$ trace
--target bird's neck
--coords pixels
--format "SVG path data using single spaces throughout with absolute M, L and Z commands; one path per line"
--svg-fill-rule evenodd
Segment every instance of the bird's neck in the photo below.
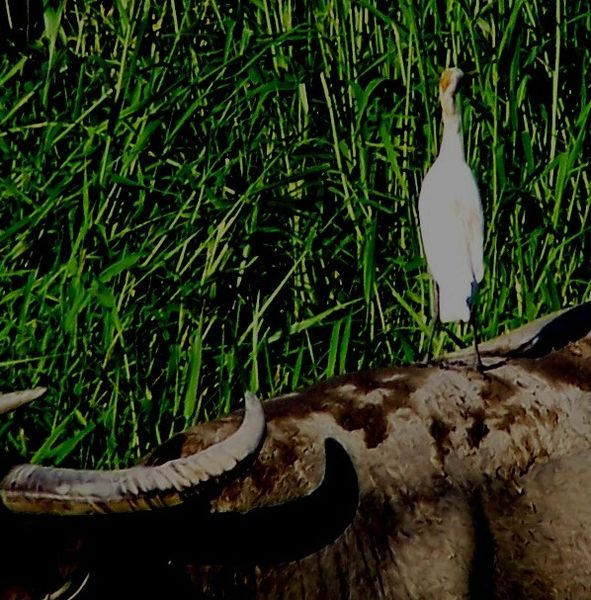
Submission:
M 439 155 L 449 158 L 455 158 L 464 159 L 464 154 L 462 134 L 461 128 L 460 115 L 455 111 L 451 114 L 443 110 L 443 135 Z

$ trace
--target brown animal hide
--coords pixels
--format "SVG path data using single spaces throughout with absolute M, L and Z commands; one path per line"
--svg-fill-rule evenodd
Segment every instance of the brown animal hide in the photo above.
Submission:
M 0 574 L 5 591 L 3 598 L 41 597 L 70 581 L 70 593 L 88 577 L 78 598 L 308 599 L 583 598 L 591 597 L 591 335 L 591 302 L 551 316 L 481 346 L 483 361 L 499 365 L 484 374 L 474 371 L 470 352 L 460 352 L 435 365 L 386 368 L 343 376 L 265 402 L 267 437 L 257 457 L 181 506 L 154 513 L 68 517 L 0 515 L 12 555 Z M 241 421 L 241 412 L 178 434 L 152 453 L 148 465 L 191 454 L 232 433 Z

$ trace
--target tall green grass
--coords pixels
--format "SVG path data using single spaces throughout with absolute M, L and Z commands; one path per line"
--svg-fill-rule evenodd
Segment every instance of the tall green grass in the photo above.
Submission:
M 48 397 L 0 424 L 4 445 L 38 461 L 76 465 L 117 466 L 136 460 L 147 448 L 195 422 L 236 408 L 245 388 L 269 397 L 344 371 L 417 360 L 425 340 L 430 286 L 418 239 L 416 206 L 422 176 L 436 155 L 440 131 L 436 87 L 440 70 L 455 63 L 469 74 L 462 101 L 467 158 L 479 181 L 485 209 L 487 269 L 478 307 L 484 337 L 491 337 L 532 318 L 590 297 L 589 142 L 591 14 L 585 2 L 497 1 L 260 0 L 242 3 L 116 0 L 112 7 L 91 0 L 46 9 L 43 38 L 11 44 L 7 30 L 0 62 L 0 356 L 4 390 L 46 383 Z M 451 347 L 444 334 L 437 339 L 436 352 Z

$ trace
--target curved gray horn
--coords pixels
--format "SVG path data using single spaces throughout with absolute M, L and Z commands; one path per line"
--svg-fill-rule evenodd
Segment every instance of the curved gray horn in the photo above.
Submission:
M 265 419 L 262 405 L 254 394 L 247 393 L 245 397 L 245 412 L 243 420 L 237 431 L 225 439 L 195 454 L 177 459 L 155 466 L 138 465 L 130 468 L 112 471 L 80 470 L 48 467 L 26 464 L 13 467 L 0 482 L 0 499 L 7 508 L 15 512 L 70 515 L 118 512 L 130 512 L 177 505 L 183 502 L 185 494 L 195 490 L 198 484 L 213 479 L 233 469 L 237 464 L 250 456 L 257 450 L 265 431 Z
M 7 413 L 16 409 L 23 405 L 36 399 L 46 392 L 46 388 L 42 387 L 37 387 L 37 388 L 7 393 L 5 394 L 0 394 L 0 415 Z

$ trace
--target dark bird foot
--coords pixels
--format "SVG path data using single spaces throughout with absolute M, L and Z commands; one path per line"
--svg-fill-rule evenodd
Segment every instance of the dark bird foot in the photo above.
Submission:
M 506 365 L 509 361 L 506 359 L 502 359 L 496 362 L 489 364 L 484 364 L 480 358 L 475 358 L 475 369 L 482 374 Z
M 463 369 L 470 365 L 470 363 L 463 359 L 455 359 L 453 360 L 441 360 L 436 363 L 436 366 L 443 370 Z

